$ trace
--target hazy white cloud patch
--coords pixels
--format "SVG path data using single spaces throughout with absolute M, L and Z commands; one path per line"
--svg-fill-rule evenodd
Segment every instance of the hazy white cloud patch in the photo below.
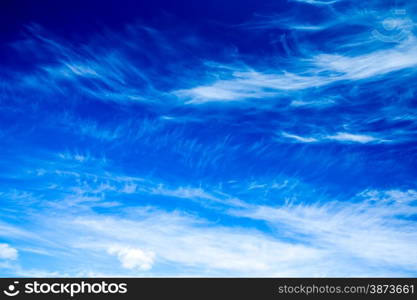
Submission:
M 122 246 L 113 246 L 108 249 L 108 253 L 112 255 L 116 255 L 120 261 L 123 267 L 124 268 L 132 270 L 137 269 L 141 270 L 146 271 L 151 269 L 154 262 L 155 254 L 150 251 L 145 251 L 141 249 Z
M 291 134 L 284 132 L 282 134 L 283 137 L 295 140 L 295 141 L 303 143 L 311 143 L 319 141 L 315 138 L 311 137 L 304 137 L 297 135 Z
M 135 193 L 137 190 L 137 186 L 138 188 L 137 184 L 133 183 L 129 183 L 125 184 L 123 188 L 121 190 L 122 193 L 131 194 Z
M 220 199 L 208 193 L 201 188 L 187 187 L 181 187 L 174 189 L 165 188 L 163 185 L 159 185 L 156 187 L 151 189 L 151 193 L 158 195 L 173 197 L 189 199 L 196 199 L 200 198 L 215 201 L 219 201 Z
M 335 134 L 327 135 L 322 135 L 302 136 L 285 132 L 281 132 L 281 136 L 287 139 L 292 140 L 297 143 L 316 143 L 320 142 L 321 143 L 331 141 L 342 143 L 357 143 L 361 144 L 372 143 L 377 143 L 388 142 L 386 140 L 376 137 L 369 135 L 348 133 L 346 132 L 339 132 Z
M 291 101 L 290 106 L 295 107 L 327 107 L 336 104 L 336 101 L 338 100 L 330 99 L 321 99 L 319 100 L 313 100 L 309 101 L 299 100 L 295 100 Z
M 326 139 L 331 140 L 342 142 L 365 143 L 376 142 L 381 141 L 381 140 L 372 136 L 367 135 L 355 134 L 348 133 L 342 132 L 340 132 L 334 135 L 327 136 Z
M 216 192 L 208 192 L 200 187 L 179 187 L 174 189 L 165 187 L 161 184 L 156 187 L 150 189 L 149 191 L 151 194 L 185 199 L 194 200 L 200 200 L 213 202 L 222 204 L 223 205 L 242 207 L 247 206 L 244 202 L 236 198 L 218 191 Z M 201 204 L 207 204 L 206 202 Z
M 14 248 L 10 246 L 11 245 L 5 243 L 1 243 L 0 246 L 0 259 L 9 260 L 16 260 L 18 257 L 18 251 Z
M 342 0 L 309 0 L 291 0 L 297 2 L 305 3 L 313 5 L 329 5 L 342 1 Z

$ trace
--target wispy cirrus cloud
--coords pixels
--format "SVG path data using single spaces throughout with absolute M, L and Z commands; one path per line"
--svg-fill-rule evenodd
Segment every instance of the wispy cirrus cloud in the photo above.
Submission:
M 393 267 L 398 267 L 415 271 L 417 259 L 414 249 L 417 244 L 417 240 L 414 236 L 415 222 L 407 217 L 415 216 L 417 211 L 415 206 L 417 199 L 414 191 L 371 191 L 366 191 L 360 195 L 361 201 L 352 203 L 338 202 L 319 203 L 311 204 L 295 203 L 288 206 L 272 207 L 261 206 L 246 210 L 233 210 L 231 214 L 265 221 L 281 231 L 297 233 L 305 241 L 311 241 L 333 251 L 339 255 L 356 257 L 368 262 L 369 266 L 383 264 Z
M 313 5 L 329 5 L 334 4 L 343 0 L 323 0 L 292 0 L 298 2 L 305 3 Z
M 245 57 L 235 57 L 232 65 L 221 65 L 216 69 L 209 70 L 212 78 L 187 89 L 180 89 L 175 92 L 178 96 L 187 98 L 187 103 L 195 104 L 213 102 L 243 101 L 269 98 L 273 101 L 300 90 L 306 93 L 308 89 L 324 88 L 330 85 L 342 85 L 348 82 L 359 84 L 363 81 L 378 81 L 384 76 L 395 82 L 397 76 L 415 74 L 417 44 L 414 32 L 415 23 L 406 8 L 414 9 L 414 5 L 410 4 L 400 9 L 394 5 L 390 11 L 375 2 L 369 4 L 374 10 L 366 10 L 362 6 L 348 5 L 344 8 L 325 10 L 325 7 L 318 8 L 323 15 L 318 21 L 300 17 L 295 13 L 283 12 L 279 14 L 267 16 L 263 15 L 241 25 L 245 30 L 265 31 L 271 34 L 271 43 L 277 47 L 273 53 L 280 52 L 278 49 L 282 48 L 281 53 L 268 57 L 267 62 L 259 60 L 259 64 L 245 62 Z M 299 2 L 321 6 L 330 6 L 342 1 L 300 1 Z M 323 46 L 318 46 L 312 39 L 322 40 Z M 404 71 L 403 75 L 389 75 L 389 73 Z M 338 37 L 330 32 L 341 32 Z M 230 70 L 227 76 L 223 76 L 226 70 Z M 279 30 L 277 35 L 273 30 Z M 346 33 L 351 30 L 351 34 Z
M 212 21 L 192 27 L 182 18 L 167 21 L 171 26 L 138 23 L 89 33 L 75 38 L 59 36 L 36 25 L 29 26 L 22 37 L 4 48 L 12 51 L 16 59 L 2 61 L 0 92 L 0 198 L 2 205 L 0 212 L 0 256 L 6 257 L 0 268 L 15 276 L 217 276 L 411 276 L 416 275 L 415 236 L 416 195 L 414 163 L 417 113 L 415 105 L 416 49 L 413 3 L 407 4 L 401 13 L 376 1 L 361 2 L 300 0 L 287 2 L 274 11 L 273 6 L 241 23 L 228 25 Z
M 221 79 L 209 84 L 176 91 L 175 94 L 189 99 L 187 103 L 197 104 L 215 101 L 240 101 L 260 98 L 264 99 L 280 96 L 285 96 L 288 92 L 325 86 L 331 84 L 348 80 L 352 81 L 368 79 L 394 72 L 409 69 L 417 65 L 416 55 L 417 51 L 416 39 L 414 37 L 395 48 L 386 50 L 380 50 L 365 54 L 361 54 L 353 56 L 332 54 L 319 54 L 307 59 L 301 60 L 299 67 L 304 66 L 303 71 L 299 73 L 288 72 L 284 69 L 272 69 L 262 72 L 251 70 L 237 70 L 230 75 L 230 79 Z M 383 59 L 384 63 L 380 64 Z
M 318 253 L 313 249 L 306 247 L 288 244 L 273 240 L 257 232 L 212 226 L 204 221 L 176 214 L 168 214 L 160 212 L 141 212 L 142 220 L 138 221 L 118 219 L 94 219 L 88 220 L 80 217 L 72 226 L 79 228 L 90 227 L 90 233 L 97 239 L 96 244 L 104 243 L 108 240 L 117 240 L 136 245 L 144 245 L 156 254 L 156 260 L 160 259 L 197 270 L 206 269 L 209 274 L 219 274 L 218 272 L 234 273 L 239 272 L 243 274 L 255 273 L 274 272 L 271 265 L 282 264 L 281 273 L 297 271 L 290 271 L 290 264 L 296 267 L 299 263 L 295 257 L 317 257 Z M 92 247 L 81 240 L 77 243 L 82 247 Z M 136 228 L 136 232 L 132 234 L 125 231 L 129 228 Z M 273 253 L 280 253 L 279 257 Z M 168 243 L 171 247 L 165 247 Z
M 76 47 L 68 41 L 61 40 L 36 24 L 27 27 L 27 38 L 12 45 L 13 50 L 26 54 L 36 52 L 35 57 L 41 61 L 48 56 L 48 63 L 38 63 L 35 59 L 35 66 L 31 73 L 24 76 L 19 82 L 22 87 L 46 94 L 68 92 L 69 89 L 76 91 L 78 96 L 122 103 L 131 102 L 152 102 L 166 98 L 164 91 L 156 89 L 152 82 L 152 74 L 143 72 L 140 66 L 141 60 L 137 61 L 137 65 L 130 63 L 128 57 L 132 51 L 140 55 L 144 60 L 151 59 L 150 54 L 143 51 L 141 47 L 128 42 L 118 49 L 112 47 L 110 36 L 116 40 L 117 36 L 108 31 L 106 37 L 98 35 L 81 47 Z M 141 34 L 143 39 L 150 38 L 159 43 L 164 37 L 150 28 L 133 25 L 125 30 L 126 35 Z M 167 43 L 163 50 L 166 55 L 173 54 Z M 76 88 L 72 89 L 67 85 L 76 85 Z M 39 88 L 48 85 L 47 89 Z
M 342 143 L 358 143 L 362 144 L 371 143 L 380 143 L 389 142 L 389 141 L 369 135 L 360 134 L 356 134 L 344 132 L 338 132 L 332 135 L 321 135 L 311 136 L 305 137 L 284 132 L 281 133 L 284 138 L 292 139 L 296 142 L 305 143 L 328 142 L 334 141 Z
M 193 215 L 177 211 L 170 212 L 150 207 L 128 208 L 122 216 L 112 215 L 104 216 L 90 212 L 79 215 L 66 214 L 58 217 L 45 215 L 37 221 L 36 230 L 47 238 L 52 238 L 75 254 L 81 252 L 90 259 L 110 261 L 115 256 L 120 264 L 120 270 L 114 265 L 116 261 L 112 262 L 113 274 L 123 273 L 159 276 L 158 267 L 169 263 L 180 269 L 175 273 L 184 275 L 203 274 L 210 276 L 225 274 L 236 276 L 253 275 L 262 276 L 304 276 L 309 273 L 315 276 L 334 276 L 339 273 L 345 276 L 374 276 L 382 272 L 396 276 L 410 272 L 416 272 L 414 251 L 417 241 L 414 237 L 415 222 L 408 218 L 416 213 L 416 192 L 412 190 L 404 191 L 399 190 L 377 191 L 368 190 L 361 193 L 351 202 L 340 202 L 334 201 L 323 203 L 288 202 L 279 206 L 252 205 L 248 203 L 246 207 L 232 207 L 224 213 L 237 218 L 247 218 L 267 223 L 277 229 L 267 234 L 253 228 L 240 226 L 224 226 Z M 49 224 L 54 224 L 55 231 L 47 231 Z M 105 268 L 99 268 L 97 272 L 110 272 Z M 61 235 L 71 227 L 71 234 Z M 352 261 L 361 261 L 361 264 L 352 264 Z M 320 271 L 316 270 L 319 263 Z
M 296 140 L 296 141 L 304 143 L 311 143 L 319 141 L 315 138 L 311 137 L 304 137 L 297 135 L 291 134 L 284 132 L 282 134 L 283 137 Z
M 50 171 L 56 183 L 65 184 L 65 189 L 55 191 L 52 197 L 42 196 L 45 192 L 31 194 L 21 193 L 13 198 L 22 223 L 30 224 L 31 231 L 24 234 L 15 234 L 9 229 L 16 227 L 4 223 L 9 233 L 5 237 L 14 239 L 14 244 L 32 245 L 42 257 L 46 253 L 65 253 L 65 259 L 54 258 L 55 272 L 74 276 L 82 271 L 76 268 L 68 268 L 68 264 L 78 266 L 79 257 L 94 263 L 94 268 L 85 267 L 82 273 L 136 276 L 198 275 L 216 276 L 376 276 L 381 273 L 396 276 L 415 273 L 414 250 L 417 241 L 414 239 L 415 223 L 411 218 L 415 213 L 416 192 L 412 190 L 366 190 L 346 202 L 325 200 L 306 200 L 311 194 L 311 186 L 295 185 L 288 180 L 267 183 L 252 182 L 239 190 L 246 189 L 245 201 L 226 193 L 222 185 L 212 186 L 175 186 L 127 176 L 123 177 L 95 167 L 100 161 L 91 160 L 88 170 L 69 173 L 46 170 L 39 175 L 35 172 L 32 176 L 48 178 Z M 199 216 L 199 210 L 186 209 L 186 205 L 173 202 L 171 209 L 158 207 L 160 196 L 188 200 L 203 208 L 208 217 Z M 267 187 L 274 196 L 275 205 L 262 203 Z M 39 201 L 35 212 L 27 206 L 27 202 L 18 199 L 28 198 Z M 21 274 L 35 274 L 28 270 L 9 267 L 10 271 Z M 62 168 L 68 163 L 68 157 L 55 156 L 61 159 L 61 165 L 54 166 Z M 263 231 L 263 222 L 274 230 Z M 23 249 L 19 256 L 25 257 L 29 252 Z M 225 225 L 221 222 L 225 217 L 229 220 Z M 109 206 L 117 199 L 119 205 Z M 297 189 L 303 189 L 297 194 L 293 191 Z M 55 241 L 46 244 L 44 240 Z M 142 202 L 150 197 L 150 201 Z
M 382 140 L 368 135 L 356 134 L 346 133 L 342 132 L 338 132 L 338 133 L 334 135 L 329 136 L 325 137 L 330 140 L 334 140 L 342 142 L 367 143 L 372 142 L 380 142 L 384 140 Z

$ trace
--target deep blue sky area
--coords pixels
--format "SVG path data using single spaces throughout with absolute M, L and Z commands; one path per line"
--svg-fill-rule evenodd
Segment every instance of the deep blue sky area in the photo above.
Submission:
M 417 67 L 416 5 L 403 1 L 306 0 L 244 1 L 10 1 L 0 2 L 0 276 L 74 277 L 119 276 L 386 276 L 416 276 L 417 272 L 417 177 Z

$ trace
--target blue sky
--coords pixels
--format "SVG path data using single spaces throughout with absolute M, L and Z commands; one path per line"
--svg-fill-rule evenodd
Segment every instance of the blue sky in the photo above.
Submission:
M 231 1 L 110 1 L 1 1 L 0 40 L 0 276 L 229 276 L 417 276 L 417 102 L 417 67 L 416 5 L 409 1 L 295 0 Z

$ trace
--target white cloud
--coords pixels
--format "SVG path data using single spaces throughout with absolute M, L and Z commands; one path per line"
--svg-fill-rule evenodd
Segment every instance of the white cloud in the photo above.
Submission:
M 64 211 L 60 215 L 55 211 L 53 216 L 43 213 L 38 222 L 45 222 L 33 228 L 35 233 L 56 242 L 52 245 L 41 242 L 42 247 L 52 247 L 65 252 L 69 261 L 77 260 L 81 253 L 85 260 L 94 263 L 94 269 L 86 270 L 96 273 L 126 274 L 130 276 L 145 275 L 220 276 L 403 276 L 417 271 L 417 257 L 414 250 L 417 246 L 416 225 L 409 217 L 416 214 L 417 191 L 390 190 L 386 191 L 365 191 L 351 202 L 332 202 L 324 204 L 315 203 L 298 205 L 288 202 L 278 207 L 247 205 L 237 206 L 224 212 L 237 219 L 235 225 L 225 226 L 190 214 L 157 210 L 151 207 L 125 209 L 121 215 L 103 216 L 92 212 L 72 214 Z M 247 218 L 268 223 L 274 231 L 266 233 L 251 227 L 240 227 L 236 224 L 246 224 L 239 218 Z M 112 256 L 116 256 L 122 265 L 120 270 L 110 264 Z
M 124 268 L 132 270 L 133 269 L 137 269 L 141 270 L 146 271 L 151 269 L 154 262 L 155 254 L 150 251 L 144 251 L 138 248 L 125 247 L 121 246 L 113 246 L 108 249 L 108 253 L 113 255 L 117 255 L 117 256 L 121 263 Z
M 315 5 L 330 5 L 338 2 L 342 0 L 339 0 L 308 0 L 293 0 L 293 1 L 305 3 Z
M 59 83 L 63 80 L 73 82 L 81 93 L 104 100 L 119 101 L 142 101 L 153 102 L 157 99 L 165 99 L 176 96 L 188 104 L 200 104 L 210 102 L 226 102 L 275 97 L 304 89 L 322 87 L 336 82 L 369 79 L 392 72 L 411 68 L 417 65 L 417 43 L 411 29 L 407 29 L 404 39 L 391 48 L 373 51 L 366 48 L 352 47 L 341 42 L 340 48 L 346 47 L 354 50 L 331 53 L 307 52 L 303 59 L 292 56 L 288 59 L 288 68 L 281 66 L 260 69 L 257 65 L 238 67 L 236 65 L 242 66 L 244 59 L 233 57 L 233 63 L 226 65 L 207 62 L 205 72 L 215 79 L 212 82 L 188 78 L 186 82 L 194 82 L 194 86 L 187 88 L 179 87 L 171 91 L 160 91 L 153 86 L 151 77 L 137 66 L 127 63 L 128 58 L 122 50 L 112 51 L 103 51 L 106 41 L 98 37 L 79 50 L 64 42 L 58 42 L 46 36 L 40 28 L 33 26 L 32 31 L 38 37 L 37 42 L 31 41 L 36 48 L 52 54 L 54 64 L 41 66 L 35 75 L 25 76 L 20 84 L 27 87 L 53 86 L 55 91 L 65 92 Z M 338 26 L 349 17 L 355 19 L 357 23 L 369 27 L 369 37 L 360 32 L 345 43 L 358 40 L 357 45 L 363 45 L 363 39 L 370 40 L 371 30 L 376 28 L 375 22 L 368 24 L 369 20 L 363 17 L 361 12 L 353 11 L 351 16 L 338 16 L 337 20 L 325 26 Z M 93 124 L 84 128 L 84 134 L 94 134 L 105 139 L 114 139 L 124 134 L 119 132 L 103 131 L 97 133 Z M 160 41 L 164 37 L 156 31 L 140 27 L 136 28 L 137 34 L 149 34 L 156 40 Z M 296 1 L 317 5 L 330 5 L 340 0 L 298 0 Z M 323 25 L 293 24 L 292 29 L 313 30 L 320 30 Z M 144 51 L 129 40 L 130 37 L 128 33 L 123 46 L 128 50 L 134 47 L 135 51 Z M 176 53 L 171 45 L 164 43 L 168 55 Z M 84 77 L 98 84 L 91 85 L 84 84 Z M 142 84 L 132 84 L 131 77 L 136 78 Z M 280 20 L 270 22 L 280 24 L 285 21 Z M 109 33 L 109 37 L 116 38 L 116 36 Z M 413 21 L 402 20 L 407 24 Z
M 185 187 L 180 187 L 176 189 L 170 189 L 166 188 L 161 185 L 160 185 L 155 188 L 151 188 L 151 193 L 156 195 L 160 195 L 180 198 L 191 199 L 196 199 L 201 198 L 214 201 L 219 201 L 220 199 L 206 192 L 202 189 L 201 188 Z
M 0 259 L 12 260 L 16 260 L 18 256 L 18 251 L 14 248 L 7 244 L 3 243 L 1 243 L 0 246 Z
M 229 79 L 221 79 L 208 84 L 198 86 L 188 89 L 177 90 L 173 94 L 187 99 L 185 103 L 198 104 L 220 101 L 240 101 L 250 99 L 267 98 L 287 94 L 285 93 L 311 88 L 320 87 L 334 83 L 348 80 L 352 81 L 369 79 L 392 72 L 408 69 L 417 65 L 417 42 L 415 36 L 411 36 L 396 47 L 355 55 L 347 55 L 322 53 L 305 60 L 293 61 L 294 65 L 299 66 L 299 72 L 289 72 L 284 69 L 271 69 L 260 72 L 248 67 L 244 70 L 234 69 Z
M 362 143 L 366 143 L 378 141 L 382 141 L 381 140 L 371 136 L 367 135 L 354 134 L 342 132 L 340 132 L 334 135 L 327 136 L 326 139 L 333 140 L 341 142 L 347 142 Z
M 413 67 L 417 65 L 417 46 L 415 38 L 409 40 L 394 48 L 386 50 L 381 50 L 357 56 L 348 56 L 329 54 L 320 54 L 314 58 L 314 63 L 319 67 L 327 71 L 332 71 L 341 73 L 341 75 L 335 77 L 335 79 L 340 80 L 348 79 L 349 80 L 358 80 L 386 74 L 391 72 Z
M 417 214 L 417 207 L 413 204 L 417 202 L 417 193 L 413 191 L 404 192 L 400 191 L 392 191 L 382 192 L 368 191 L 361 194 L 358 202 L 334 202 L 323 204 L 308 204 L 290 205 L 278 207 L 260 206 L 255 206 L 251 209 L 243 210 L 231 210 L 232 215 L 242 216 L 265 221 L 273 226 L 298 240 L 319 245 L 330 252 L 330 257 L 341 257 L 362 260 L 363 267 L 380 266 L 403 268 L 417 272 L 417 237 L 415 233 L 417 226 L 415 222 L 406 217 Z
M 187 103 L 194 104 L 198 104 L 215 101 L 235 101 L 240 100 L 266 98 L 276 96 L 280 94 L 284 95 L 283 92 L 294 91 L 307 88 L 314 86 L 320 86 L 332 80 L 315 76 L 303 76 L 279 70 L 271 70 L 270 73 L 266 73 L 254 71 L 235 71 L 231 79 L 218 80 L 211 84 L 176 91 L 175 94 L 180 97 L 188 98 Z
M 302 100 L 293 100 L 290 105 L 290 106 L 295 107 L 327 107 L 335 104 L 336 101 L 332 99 L 321 99 L 319 100 L 304 101 Z
M 309 261 L 315 261 L 324 259 L 323 253 L 313 247 L 279 241 L 265 235 L 253 229 L 231 228 L 211 224 L 206 221 L 189 216 L 159 211 L 140 211 L 142 220 L 133 220 L 117 218 L 106 218 L 98 217 L 78 218 L 72 223 L 71 227 L 76 230 L 87 231 L 73 242 L 81 249 L 96 249 L 98 245 L 104 245 L 108 243 L 121 242 L 137 245 L 124 251 L 122 247 L 111 251 L 118 255 L 125 267 L 132 267 L 137 256 L 140 263 L 145 256 L 140 252 L 136 255 L 132 255 L 131 249 L 144 247 L 151 250 L 158 259 L 153 263 L 167 262 L 183 269 L 198 270 L 196 274 L 232 274 L 240 276 L 249 275 L 284 275 L 309 274 L 305 269 L 305 264 Z
M 320 135 L 305 137 L 284 132 L 280 135 L 286 138 L 294 140 L 296 142 L 303 143 L 307 143 L 324 142 L 329 140 L 338 142 L 343 143 L 362 143 L 362 144 L 374 142 L 385 142 L 386 140 L 381 139 L 369 135 L 355 134 L 343 132 L 339 132 L 333 135 L 328 135 L 326 136 Z
M 132 183 L 128 183 L 126 184 L 125 184 L 121 191 L 122 193 L 131 194 L 135 193 L 137 189 L 137 184 Z
M 132 48 L 136 49 L 137 53 L 146 51 L 136 43 L 131 41 L 141 35 L 146 36 L 159 41 L 159 45 L 164 45 L 164 49 L 167 56 L 169 47 L 166 42 L 162 43 L 162 35 L 158 32 L 142 26 L 130 25 L 130 29 L 120 33 L 108 32 L 102 36 L 98 34 L 91 38 L 88 43 L 76 48 L 65 40 L 59 40 L 40 26 L 32 25 L 26 28 L 34 37 L 14 44 L 15 48 L 26 55 L 36 52 L 40 55 L 48 56 L 50 63 L 39 65 L 34 74 L 23 75 L 20 83 L 26 88 L 36 88 L 37 91 L 67 93 L 66 88 L 60 83 L 64 82 L 76 84 L 78 92 L 102 100 L 122 102 L 129 101 L 154 101 L 155 97 L 147 97 L 151 94 L 156 94 L 162 99 L 164 92 L 158 91 L 153 87 L 151 78 L 140 68 L 129 60 L 126 54 Z M 124 37 L 120 48 L 109 50 L 111 40 L 120 40 L 121 33 Z M 135 78 L 135 84 L 128 83 L 131 78 Z M 91 84 L 85 84 L 86 78 Z M 48 89 L 41 87 L 48 84 Z M 147 56 L 151 55 L 148 51 Z
M 311 137 L 304 137 L 296 135 L 283 132 L 282 135 L 284 137 L 296 140 L 296 141 L 304 143 L 309 143 L 315 142 L 319 141 L 315 138 Z
M 404 191 L 398 190 L 392 190 L 382 191 L 369 190 L 362 192 L 360 195 L 370 200 L 380 202 L 378 203 L 385 202 L 391 203 L 393 202 L 398 204 L 401 203 L 405 203 L 407 204 L 417 200 L 417 191 L 413 190 L 408 190 Z
M 240 200 L 229 195 L 222 193 L 218 192 L 217 195 L 208 192 L 201 188 L 187 187 L 179 187 L 175 189 L 166 188 L 162 185 L 158 185 L 158 186 L 149 190 L 150 194 L 159 195 L 173 197 L 184 199 L 195 200 L 208 200 L 213 202 L 222 203 L 220 204 L 242 207 L 246 206 L 246 204 Z

